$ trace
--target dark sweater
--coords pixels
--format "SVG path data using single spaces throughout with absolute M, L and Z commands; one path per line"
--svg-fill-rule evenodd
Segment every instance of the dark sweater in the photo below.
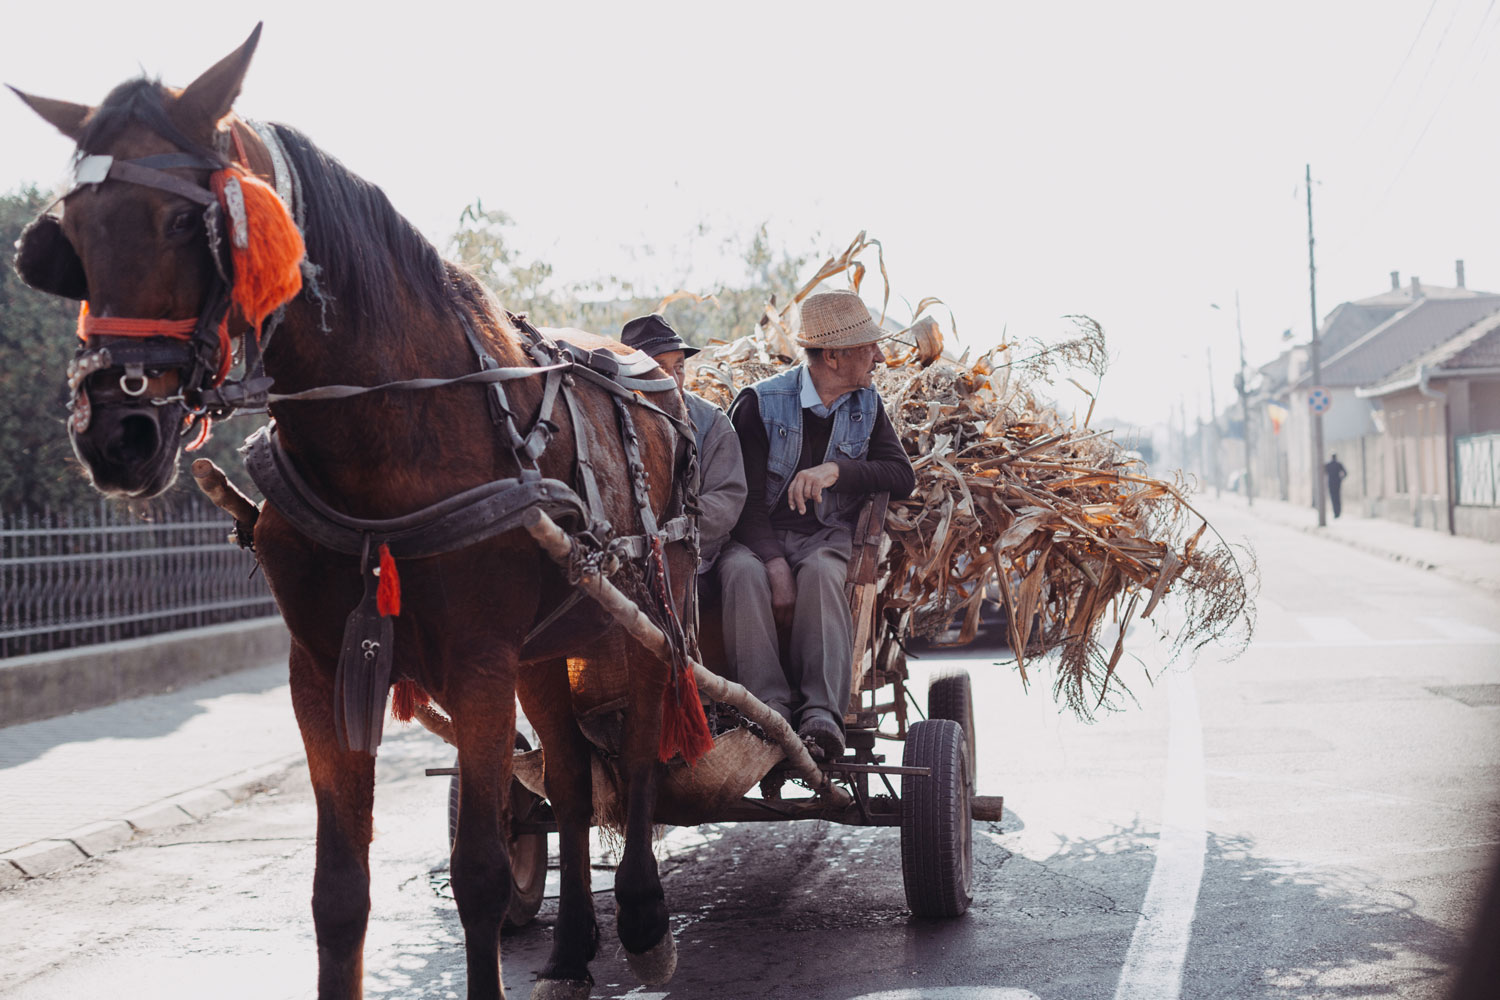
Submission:
M 766 484 L 769 441 L 754 392 L 745 391 L 731 410 L 731 419 L 740 440 L 748 489 L 745 505 L 731 537 L 752 550 L 764 563 L 785 555 L 775 532 L 787 530 L 809 534 L 823 529 L 810 503 L 805 514 L 799 514 L 786 500 L 786 490 L 774 511 L 768 510 Z M 840 476 L 829 491 L 847 494 L 870 494 L 888 491 L 893 499 L 902 499 L 910 495 L 915 486 L 915 474 L 882 404 L 878 411 L 865 459 L 835 459 Z M 835 418 L 820 418 L 804 408 L 802 451 L 793 474 L 823 463 Z

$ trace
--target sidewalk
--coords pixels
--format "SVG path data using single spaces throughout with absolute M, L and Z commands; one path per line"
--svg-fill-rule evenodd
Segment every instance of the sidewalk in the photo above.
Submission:
M 284 661 L 233 673 L 168 694 L 142 698 L 51 719 L 0 728 L 0 876 L 0 890 L 24 878 L 56 870 L 150 834 L 200 818 L 275 785 L 286 772 L 302 761 L 302 746 L 290 702 Z
M 1500 593 L 1500 545 L 1481 540 L 1418 528 L 1383 519 L 1360 517 L 1347 511 L 1337 520 L 1329 513 L 1327 527 L 1318 528 L 1316 511 L 1310 507 L 1257 497 L 1248 510 L 1244 497 L 1225 492 L 1219 500 L 1203 494 L 1193 497 L 1193 503 L 1211 517 L 1215 509 L 1229 509 L 1357 548 L 1363 551 L 1429 570 L 1445 577 Z

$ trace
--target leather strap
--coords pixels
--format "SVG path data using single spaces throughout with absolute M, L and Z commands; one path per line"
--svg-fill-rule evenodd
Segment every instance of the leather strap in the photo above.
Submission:
M 387 544 L 396 558 L 419 558 L 453 551 L 518 528 L 527 509 L 538 507 L 560 522 L 581 528 L 587 518 L 583 503 L 569 485 L 552 479 L 531 480 L 504 479 L 486 483 L 409 514 L 389 519 L 362 519 L 343 514 L 322 501 L 296 470 L 291 458 L 282 450 L 272 427 L 262 427 L 245 443 L 245 463 L 256 485 L 271 504 L 308 538 L 333 550 L 354 555 L 362 553 L 368 539 Z

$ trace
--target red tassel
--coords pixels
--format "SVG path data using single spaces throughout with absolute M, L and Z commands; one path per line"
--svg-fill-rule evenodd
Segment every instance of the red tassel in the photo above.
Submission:
M 669 683 L 664 693 L 659 758 L 664 764 L 679 752 L 690 766 L 695 764 L 714 746 L 691 668 L 687 668 L 680 676 L 677 684 Z
M 402 678 L 395 684 L 392 696 L 392 717 L 401 722 L 411 722 L 418 706 L 427 704 L 431 697 L 414 681 L 408 678 Z
M 390 553 L 387 545 L 383 543 L 379 548 L 379 582 L 377 592 L 377 609 L 382 616 L 399 616 L 401 607 L 400 583 L 395 561 Z
M 209 439 L 211 435 L 212 418 L 205 416 L 200 418 L 200 429 L 192 442 L 185 445 L 182 449 L 187 452 L 194 452 L 201 448 Z

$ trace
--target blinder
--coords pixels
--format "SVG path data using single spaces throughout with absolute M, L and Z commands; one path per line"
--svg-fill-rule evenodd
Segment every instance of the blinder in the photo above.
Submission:
M 55 216 L 45 213 L 32 221 L 23 231 L 16 245 L 15 270 L 25 284 L 40 291 L 79 301 L 88 299 L 88 286 L 81 259 L 62 230 L 60 220 Z

